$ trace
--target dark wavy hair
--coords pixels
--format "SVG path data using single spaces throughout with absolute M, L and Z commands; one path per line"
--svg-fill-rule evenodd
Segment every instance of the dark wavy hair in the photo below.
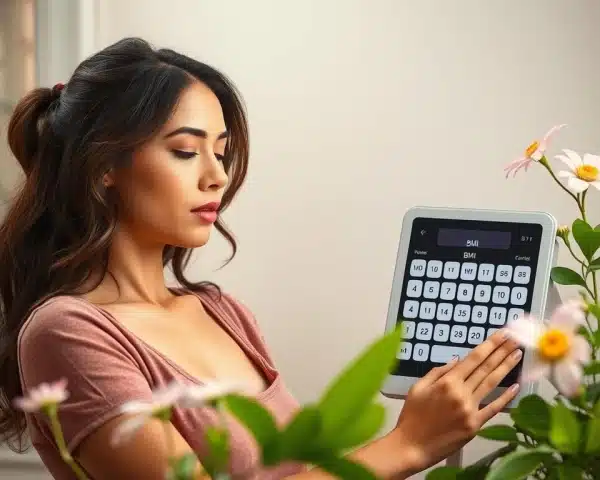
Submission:
M 117 221 L 117 204 L 102 184 L 103 175 L 113 167 L 118 167 L 131 160 L 133 151 L 153 137 L 170 117 L 183 90 L 197 80 L 211 89 L 220 101 L 229 135 L 224 162 L 229 181 L 220 210 L 226 209 L 246 177 L 249 152 L 248 129 L 244 105 L 234 85 L 221 73 L 210 66 L 169 49 L 156 49 L 140 38 L 126 38 L 100 51 L 81 63 L 63 88 L 36 88 L 21 99 L 13 113 L 8 128 L 8 144 L 26 174 L 24 183 L 16 195 L 0 228 L 0 437 L 15 451 L 23 451 L 26 426 L 24 415 L 12 407 L 13 398 L 22 394 L 18 369 L 17 344 L 19 330 L 33 307 L 51 296 L 78 292 L 98 268 L 107 274 L 108 254 Z M 209 284 L 189 282 L 183 274 L 192 250 L 167 245 L 163 253 L 163 264 L 171 266 L 177 280 L 185 287 L 197 289 L 208 288 Z M 219 220 L 215 226 L 232 247 L 231 260 L 236 252 L 235 238 Z

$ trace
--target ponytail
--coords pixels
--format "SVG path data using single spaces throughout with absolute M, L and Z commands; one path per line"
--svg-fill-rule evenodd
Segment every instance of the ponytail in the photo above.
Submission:
M 40 258 L 39 235 L 43 234 L 43 223 L 38 222 L 43 215 L 38 189 L 42 184 L 32 179 L 45 153 L 44 145 L 52 142 L 52 131 L 49 123 L 58 91 L 48 88 L 37 88 L 26 95 L 17 105 L 10 119 L 8 127 L 8 145 L 27 176 L 25 183 L 16 196 L 0 227 L 0 263 L 2 271 L 0 275 L 0 382 L 2 389 L 0 396 L 0 441 L 7 442 L 12 449 L 19 452 L 24 451 L 23 436 L 26 422 L 22 413 L 13 409 L 10 403 L 15 396 L 22 394 L 18 372 L 17 341 L 20 326 L 35 301 L 39 288 L 46 280 L 45 276 L 33 271 Z

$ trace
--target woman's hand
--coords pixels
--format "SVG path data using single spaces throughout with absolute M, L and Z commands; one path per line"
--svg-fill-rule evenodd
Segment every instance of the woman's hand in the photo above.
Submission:
M 517 395 L 518 385 L 514 385 L 508 389 L 496 400 L 480 409 L 480 403 L 518 363 L 522 353 L 515 342 L 503 336 L 503 332 L 499 331 L 477 347 L 463 360 L 433 369 L 410 389 L 396 427 L 389 435 L 397 437 L 402 448 L 398 451 L 398 455 L 410 454 L 414 472 L 423 470 L 437 463 L 469 442 L 484 424 L 502 410 Z

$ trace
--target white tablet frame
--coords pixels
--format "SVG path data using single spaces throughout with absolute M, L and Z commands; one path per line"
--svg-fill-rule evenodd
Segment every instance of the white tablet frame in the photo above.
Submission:
M 557 244 L 556 239 L 557 221 L 551 214 L 544 212 L 439 207 L 415 206 L 408 210 L 403 219 L 401 232 L 390 296 L 385 331 L 389 332 L 396 328 L 407 257 L 414 219 L 421 217 L 430 218 L 521 223 L 533 223 L 542 225 L 542 233 L 530 312 L 537 317 L 544 317 L 549 298 L 548 294 L 551 286 L 550 274 L 556 260 Z M 420 378 L 394 375 L 389 375 L 380 392 L 388 398 L 405 398 L 410 388 Z M 509 409 L 515 406 L 522 397 L 537 392 L 538 384 L 529 382 L 521 385 L 520 391 L 507 407 Z M 482 404 L 489 403 L 500 396 L 507 388 L 499 387 L 492 391 Z M 526 369 L 532 360 L 530 352 L 525 351 L 522 368 Z M 550 300 L 555 303 L 561 301 L 556 296 L 557 292 L 554 287 Z

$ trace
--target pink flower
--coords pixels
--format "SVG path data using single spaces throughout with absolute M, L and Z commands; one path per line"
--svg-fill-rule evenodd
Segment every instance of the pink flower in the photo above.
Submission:
M 565 124 L 561 124 L 553 127 L 548 131 L 541 141 L 535 141 L 525 150 L 524 155 L 514 160 L 505 167 L 506 179 L 512 173 L 514 177 L 518 171 L 524 168 L 526 172 L 532 161 L 538 162 L 543 158 L 550 142 L 551 138 L 561 129 L 567 125 Z
M 555 310 L 547 323 L 528 315 L 514 320 L 507 325 L 507 331 L 512 338 L 526 348 L 534 350 L 533 358 L 530 365 L 523 373 L 523 382 L 534 382 L 544 377 L 549 377 L 559 392 L 567 397 L 571 397 L 578 393 L 583 377 L 583 371 L 582 364 L 588 363 L 591 358 L 591 347 L 585 338 L 577 333 L 577 329 L 586 322 L 581 301 L 573 300 L 563 304 Z
M 69 395 L 66 389 L 67 383 L 67 379 L 64 378 L 52 383 L 43 383 L 36 387 L 30 390 L 26 396 L 15 398 L 14 403 L 15 407 L 26 412 L 36 412 L 61 403 L 68 398 Z
M 131 414 L 131 417 L 123 421 L 115 430 L 111 440 L 114 446 L 121 444 L 130 440 L 140 428 L 144 426 L 150 419 L 155 418 L 165 421 L 169 421 L 173 407 L 178 406 L 185 408 L 199 408 L 205 406 L 214 400 L 234 392 L 240 392 L 242 388 L 242 383 L 209 381 L 203 385 L 189 384 L 182 384 L 173 382 L 166 386 L 154 390 L 152 400 L 147 402 L 133 401 L 123 404 L 120 409 L 120 413 Z
M 157 389 L 152 392 L 152 401 L 131 401 L 122 405 L 119 410 L 121 414 L 131 414 L 131 417 L 120 423 L 113 433 L 111 440 L 113 446 L 121 444 L 130 440 L 140 428 L 142 428 L 151 418 L 158 418 L 169 417 L 173 406 L 181 399 L 185 386 L 172 381 L 169 385 Z

